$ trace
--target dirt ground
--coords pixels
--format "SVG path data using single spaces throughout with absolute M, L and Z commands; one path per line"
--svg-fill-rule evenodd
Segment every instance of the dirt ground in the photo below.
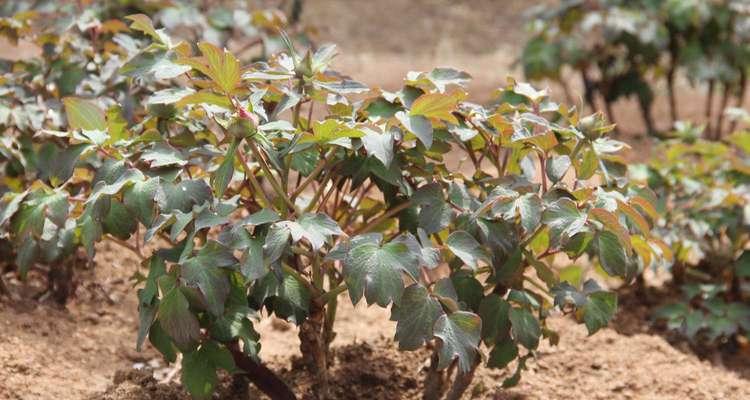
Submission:
M 188 398 L 177 385 L 179 375 L 174 367 L 166 365 L 151 347 L 138 354 L 134 349 L 137 321 L 135 297 L 128 280 L 137 267 L 137 262 L 113 244 L 100 244 L 95 269 L 83 271 L 76 295 L 64 311 L 48 302 L 38 303 L 30 300 L 14 305 L 3 303 L 0 308 L 0 398 L 12 400 L 55 399 L 150 400 Z M 552 327 L 563 333 L 559 346 L 543 345 L 517 388 L 502 390 L 499 385 L 513 371 L 481 369 L 466 398 L 514 399 L 750 399 L 750 381 L 742 378 L 750 369 L 746 363 L 738 369 L 731 369 L 700 359 L 685 348 L 674 347 L 661 336 L 654 335 L 636 320 L 625 318 L 618 328 L 627 331 L 627 335 L 608 328 L 588 338 L 584 328 L 565 318 L 552 319 Z M 424 377 L 420 370 L 427 358 L 426 352 L 398 352 L 391 341 L 396 325 L 388 320 L 388 311 L 375 307 L 351 307 L 343 296 L 336 326 L 337 336 L 334 342 L 333 389 L 336 399 L 418 399 Z M 296 328 L 282 321 L 266 318 L 256 325 L 263 338 L 261 356 L 304 396 L 313 384 L 305 373 L 291 369 L 291 361 L 299 356 Z M 133 372 L 134 366 L 149 371 L 145 374 Z M 223 399 L 237 398 L 225 389 Z M 16 291 L 23 293 L 23 288 L 10 279 Z M 27 296 L 39 288 L 26 287 Z
M 25 300 L 18 302 L 0 302 L 0 399 L 18 400 L 45 399 L 101 399 L 108 400 L 187 399 L 177 384 L 180 371 L 165 364 L 152 348 L 134 352 L 137 318 L 135 292 L 129 279 L 139 263 L 115 245 L 101 244 L 93 269 L 79 271 L 77 293 L 65 309 L 29 299 L 37 289 L 35 276 L 24 286 L 9 273 L 4 276 Z M 470 88 L 476 100 L 486 100 L 508 75 L 521 76 L 515 64 L 524 37 L 522 11 L 531 3 L 550 3 L 515 0 L 479 0 L 456 2 L 445 0 L 380 1 L 308 0 L 303 18 L 320 27 L 321 39 L 338 42 L 342 52 L 336 64 L 339 69 L 371 85 L 396 90 L 408 70 L 428 70 L 435 66 L 451 66 L 469 71 L 475 78 Z M 750 355 L 742 354 L 725 363 L 721 359 L 701 360 L 682 344 L 674 346 L 647 326 L 637 312 L 621 316 L 613 327 L 588 338 L 584 328 L 564 318 L 554 318 L 551 324 L 563 334 L 559 346 L 553 347 L 544 344 L 516 389 L 502 390 L 499 384 L 512 372 L 481 370 L 467 397 L 504 399 L 750 399 Z M 354 309 L 342 300 L 336 327 L 333 393 L 341 399 L 418 399 L 424 377 L 420 370 L 426 357 L 424 352 L 399 353 L 390 342 L 396 326 L 388 320 L 389 312 L 375 307 Z M 307 376 L 290 368 L 292 359 L 299 356 L 297 330 L 283 322 L 266 318 L 257 325 L 263 339 L 261 356 L 304 396 L 312 384 Z M 637 134 L 642 131 L 634 104 L 625 103 L 615 107 L 615 114 L 627 139 L 638 149 L 649 148 L 648 141 Z M 682 116 L 697 115 L 704 105 L 689 101 L 696 92 L 684 89 Z M 238 398 L 231 390 L 223 388 L 221 398 Z M 656 115 L 665 116 L 666 105 L 659 103 Z M 150 372 L 134 372 L 135 366 Z

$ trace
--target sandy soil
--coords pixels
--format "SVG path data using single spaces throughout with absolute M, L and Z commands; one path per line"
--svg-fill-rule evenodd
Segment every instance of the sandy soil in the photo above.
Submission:
M 48 303 L 38 303 L 28 300 L 20 304 L 0 303 L 0 398 L 17 400 L 46 399 L 104 399 L 108 400 L 184 398 L 185 394 L 174 383 L 180 378 L 172 366 L 166 366 L 154 350 L 149 348 L 140 354 L 134 351 L 135 331 L 137 327 L 135 296 L 128 282 L 138 263 L 111 244 L 102 244 L 97 258 L 97 268 L 84 272 L 76 296 L 64 311 Z M 584 328 L 564 318 L 554 318 L 551 325 L 562 333 L 562 341 L 555 347 L 544 344 L 517 388 L 502 391 L 499 386 L 510 370 L 491 371 L 483 368 L 466 398 L 525 399 L 750 399 L 750 381 L 742 379 L 736 371 L 700 360 L 693 354 L 671 346 L 664 338 L 642 331 L 637 321 L 626 322 L 630 336 L 608 328 L 589 338 Z M 417 399 L 424 377 L 420 370 L 427 357 L 425 352 L 398 353 L 391 340 L 395 327 L 388 319 L 388 311 L 373 307 L 351 307 L 344 296 L 336 324 L 338 335 L 334 343 L 336 358 L 332 371 L 335 398 L 370 399 Z M 257 325 L 263 339 L 261 356 L 304 396 L 312 383 L 305 373 L 291 369 L 292 360 L 299 356 L 296 328 L 282 321 L 266 318 Z M 158 385 L 155 380 L 128 371 L 135 366 L 153 371 L 159 380 L 172 373 L 172 385 Z

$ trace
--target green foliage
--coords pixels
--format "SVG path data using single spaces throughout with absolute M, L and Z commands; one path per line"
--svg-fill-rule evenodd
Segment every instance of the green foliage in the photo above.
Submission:
M 242 31 L 259 50 L 245 53 L 255 58 L 278 46 L 269 44 L 280 39 L 278 28 L 284 26 L 286 18 L 280 10 L 247 10 L 243 4 L 229 2 L 216 8 L 209 19 L 187 5 L 147 5 L 140 2 L 95 2 L 83 12 L 73 3 L 19 1 L 5 4 L 0 9 L 0 34 L 12 42 L 25 41 L 26 47 L 34 47 L 41 53 L 14 61 L 0 61 L 0 130 L 4 131 L 0 145 L 0 181 L 2 241 L 12 241 L 16 249 L 15 262 L 22 276 L 36 263 L 45 263 L 52 269 L 72 262 L 78 247 L 83 246 L 91 257 L 94 243 L 103 237 L 126 239 L 136 230 L 134 215 L 142 224 L 150 225 L 154 216 L 154 201 L 159 179 L 131 179 L 137 172 L 121 152 L 107 153 L 110 146 L 136 142 L 160 142 L 157 125 L 168 126 L 171 104 L 184 97 L 186 88 L 168 88 L 156 79 L 173 78 L 190 71 L 191 66 L 175 63 L 179 53 L 187 50 L 189 46 L 173 44 L 167 32 L 177 32 L 184 37 L 204 37 L 218 43 L 226 43 L 236 32 L 227 24 L 218 24 L 220 14 L 244 21 Z M 184 165 L 184 155 L 170 147 L 157 144 L 141 152 L 141 160 L 151 161 L 153 167 Z M 130 28 L 122 21 L 108 18 L 138 8 L 157 15 L 169 28 L 155 30 L 149 17 L 139 14 L 129 17 Z M 233 159 L 228 157 L 211 183 L 220 195 L 233 171 Z M 127 127 L 145 120 L 148 127 L 146 134 L 135 137 Z M 125 193 L 115 201 L 109 197 L 124 187 Z M 92 190 L 98 199 L 82 203 Z M 143 86 L 131 86 L 131 78 L 141 80 Z M 20 210 L 16 209 L 22 200 L 28 203 Z M 48 212 L 49 207 L 56 207 L 53 215 Z M 106 195 L 98 200 L 102 189 Z
M 748 255 L 747 248 L 750 237 L 748 226 L 750 168 L 748 170 L 750 135 L 746 132 L 738 132 L 728 137 L 726 143 L 709 142 L 694 138 L 690 131 L 695 128 L 687 124 L 679 124 L 683 129 L 676 133 L 686 139 L 664 143 L 658 151 L 662 156 L 647 164 L 632 168 L 632 178 L 646 181 L 659 197 L 659 212 L 664 214 L 653 233 L 664 239 L 674 253 L 674 263 L 671 268 L 675 285 L 681 290 L 683 301 L 663 307 L 655 312 L 654 316 L 695 343 L 717 343 L 750 334 L 750 308 L 747 303 L 750 296 L 748 281 Z
M 581 76 L 585 90 L 585 98 L 589 106 L 596 110 L 596 97 L 600 95 L 610 113 L 610 104 L 621 98 L 633 96 L 638 100 L 646 127 L 651 134 L 657 130 L 651 112 L 658 81 L 663 79 L 667 83 L 672 123 L 677 122 L 678 116 L 675 82 L 681 72 L 691 85 L 706 84 L 708 88 L 707 101 L 711 105 L 716 88 L 723 87 L 722 99 L 716 122 L 708 125 L 707 137 L 719 137 L 723 128 L 723 111 L 732 95 L 741 106 L 747 83 L 747 72 L 750 62 L 747 25 L 750 15 L 742 1 L 603 0 L 593 1 L 562 0 L 557 7 L 546 7 L 537 13 L 531 25 L 532 35 L 524 48 L 521 60 L 527 78 L 534 80 L 545 79 L 557 80 L 568 91 L 569 70 Z M 714 113 L 712 106 L 707 104 L 706 117 L 711 121 Z
M 217 383 L 216 370 L 236 371 L 238 359 L 247 373 L 258 361 L 259 343 L 252 323 L 261 310 L 300 325 L 302 343 L 318 371 L 321 396 L 325 396 L 325 367 L 339 293 L 348 292 L 350 300 L 391 308 L 399 347 L 409 351 L 429 343 L 437 358 L 436 371 L 456 365 L 460 375 L 470 374 L 490 350 L 490 367 L 502 367 L 519 358 L 518 370 L 505 384 L 513 385 L 543 339 L 557 340 L 545 321 L 553 312 L 573 313 L 592 333 L 606 325 L 616 310 L 616 298 L 588 279 L 585 283 L 562 280 L 558 269 L 586 253 L 609 274 L 628 282 L 645 262 L 658 260 L 661 243 L 649 235 L 653 205 L 640 188 L 629 186 L 624 161 L 617 153 L 627 145 L 606 136 L 612 127 L 598 114 L 582 118 L 576 110 L 552 102 L 545 92 L 511 80 L 499 90 L 498 103 L 485 107 L 466 101 L 467 73 L 446 68 L 408 75 L 404 86 L 395 92 L 373 90 L 332 69 L 333 45 L 300 52 L 285 38 L 287 49 L 263 62 L 244 65 L 233 53 L 206 42 L 180 43 L 141 14 L 130 16 L 115 36 L 100 36 L 91 55 L 103 48 L 108 84 L 91 93 L 78 89 L 57 100 L 58 126 L 40 122 L 33 137 L 17 123 L 4 125 L 32 151 L 49 152 L 38 164 L 56 162 L 54 170 L 30 169 L 2 199 L 0 226 L 19 247 L 18 268 L 23 271 L 50 241 L 53 249 L 84 247 L 91 258 L 99 240 L 112 240 L 135 253 L 149 273 L 139 276 L 140 345 L 146 338 L 172 362 L 182 352 L 183 384 L 197 398 L 209 397 Z M 446 278 L 433 280 L 427 272 L 438 269 Z M 447 168 L 453 159 L 461 160 L 460 168 Z M 250 379 L 266 379 L 250 372 Z

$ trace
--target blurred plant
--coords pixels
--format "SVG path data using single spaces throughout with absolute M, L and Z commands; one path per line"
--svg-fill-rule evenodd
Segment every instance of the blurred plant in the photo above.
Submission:
M 558 8 L 540 12 L 532 24 L 533 37 L 526 45 L 521 59 L 527 77 L 534 80 L 546 78 L 560 82 L 568 93 L 566 68 L 580 74 L 585 91 L 585 101 L 595 111 L 597 95 L 601 96 L 608 118 L 613 121 L 612 104 L 622 97 L 636 96 L 647 131 L 652 134 L 658 133 L 651 111 L 654 98 L 653 87 L 659 79 L 664 79 L 667 85 L 672 125 L 679 120 L 675 84 L 680 69 L 692 85 L 703 84 L 707 87 L 705 114 L 707 123 L 706 134 L 708 139 L 719 139 L 724 129 L 723 110 L 727 108 L 732 96 L 740 107 L 744 100 L 747 83 L 747 71 L 750 64 L 750 10 L 743 1 L 731 0 L 710 1 L 696 0 L 563 0 Z M 722 88 L 719 112 L 714 112 L 715 94 Z M 729 132 L 736 128 L 730 124 Z
M 661 156 L 648 164 L 633 167 L 633 179 L 647 181 L 659 197 L 659 210 L 663 216 L 653 235 L 663 238 L 674 251 L 673 282 L 683 292 L 684 300 L 661 308 L 654 313 L 655 318 L 666 322 L 670 329 L 676 330 L 695 343 L 711 343 L 734 342 L 739 335 L 750 334 L 750 285 L 747 280 L 750 275 L 750 253 L 747 249 L 750 239 L 750 133 L 746 132 L 735 133 L 728 137 L 726 143 L 699 140 L 700 128 L 687 124 L 677 124 L 682 129 L 675 134 L 682 139 L 664 143 L 657 152 Z

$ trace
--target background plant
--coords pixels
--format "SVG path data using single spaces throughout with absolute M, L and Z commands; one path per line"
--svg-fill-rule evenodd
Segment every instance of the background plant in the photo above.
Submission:
M 718 139 L 725 129 L 724 111 L 734 96 L 736 104 L 741 106 L 746 92 L 748 61 L 748 9 L 742 1 L 728 0 L 707 2 L 699 1 L 646 0 L 640 1 L 603 0 L 598 1 L 561 1 L 559 7 L 540 12 L 532 24 L 533 36 L 527 44 L 521 59 L 526 75 L 530 79 L 553 79 L 560 83 L 568 93 L 569 70 L 579 75 L 583 84 L 586 102 L 591 109 L 597 109 L 597 97 L 601 98 L 609 119 L 613 122 L 612 104 L 620 98 L 633 96 L 637 99 L 646 129 L 651 133 L 658 133 L 652 113 L 655 85 L 664 82 L 667 87 L 670 114 L 672 125 L 679 119 L 675 85 L 676 79 L 681 75 L 692 84 L 706 87 L 705 107 L 706 137 Z M 714 106 L 716 96 L 720 96 L 718 113 Z M 734 127 L 730 125 L 727 130 L 733 131 Z
M 749 293 L 747 279 L 750 275 L 750 255 L 746 250 L 750 236 L 748 229 L 748 178 L 750 171 L 747 167 L 750 135 L 743 131 L 728 136 L 726 142 L 711 142 L 699 139 L 702 127 L 681 123 L 677 133 L 682 139 L 663 143 L 658 152 L 664 156 L 633 168 L 633 178 L 647 181 L 659 196 L 659 210 L 663 216 L 653 233 L 666 241 L 674 252 L 674 264 L 671 268 L 673 283 L 681 293 L 682 299 L 654 311 L 654 318 L 667 322 L 667 327 L 677 331 L 696 344 L 709 344 L 736 343 L 738 336 L 748 336 L 750 325 Z

